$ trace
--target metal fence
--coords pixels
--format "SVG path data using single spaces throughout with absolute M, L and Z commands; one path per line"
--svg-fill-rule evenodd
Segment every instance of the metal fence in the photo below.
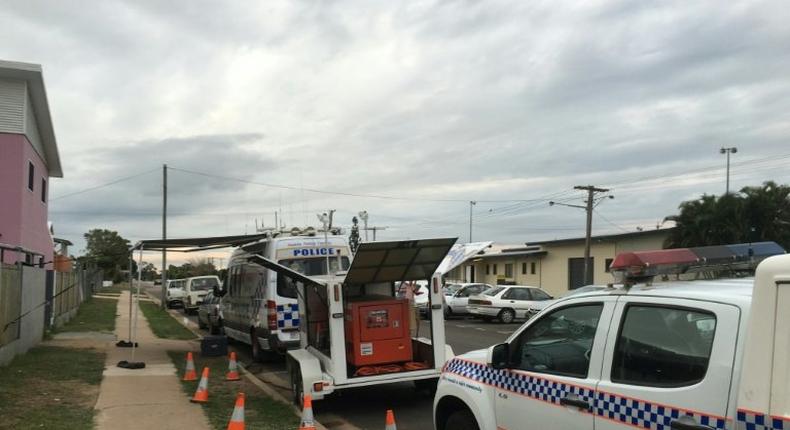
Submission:
M 22 280 L 20 274 L 19 265 L 13 265 L 0 263 L 0 346 L 5 345 L 19 338 L 20 334 L 20 324 L 18 318 L 22 312 L 21 308 L 22 302 Z

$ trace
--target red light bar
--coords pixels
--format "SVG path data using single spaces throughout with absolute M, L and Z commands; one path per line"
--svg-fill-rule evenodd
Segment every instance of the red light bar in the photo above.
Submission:
M 680 248 L 676 249 L 671 249 L 652 251 L 627 252 L 618 254 L 611 265 L 611 270 L 621 270 L 630 267 L 637 266 L 648 267 L 658 265 L 662 265 L 693 264 L 698 262 L 699 258 L 690 250 L 686 248 Z

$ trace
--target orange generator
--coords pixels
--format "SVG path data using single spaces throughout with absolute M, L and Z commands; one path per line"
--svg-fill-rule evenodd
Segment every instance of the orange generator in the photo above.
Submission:
M 384 296 L 361 296 L 347 301 L 345 308 L 345 327 L 347 359 L 350 364 L 357 367 L 363 366 L 412 361 L 412 346 L 409 327 L 409 301 L 404 299 L 396 299 Z

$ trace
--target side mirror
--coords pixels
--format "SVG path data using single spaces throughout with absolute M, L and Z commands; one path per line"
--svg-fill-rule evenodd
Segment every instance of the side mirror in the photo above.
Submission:
M 508 368 L 509 363 L 510 351 L 510 345 L 507 343 L 503 343 L 490 347 L 487 352 L 487 362 L 492 368 L 497 369 L 503 369 Z

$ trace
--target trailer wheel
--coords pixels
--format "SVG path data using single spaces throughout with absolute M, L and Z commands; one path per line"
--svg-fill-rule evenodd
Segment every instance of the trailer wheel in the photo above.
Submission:
M 422 380 L 418 380 L 414 381 L 415 389 L 419 392 L 427 392 L 431 398 L 435 395 L 437 388 L 438 383 L 438 379 L 424 379 Z
M 299 409 L 303 409 L 303 387 L 301 374 L 298 363 L 294 363 L 292 367 L 291 374 L 291 381 L 292 399 L 294 403 Z
M 479 427 L 473 415 L 467 409 L 461 409 L 452 413 L 445 422 L 444 429 L 453 430 L 479 430 Z

